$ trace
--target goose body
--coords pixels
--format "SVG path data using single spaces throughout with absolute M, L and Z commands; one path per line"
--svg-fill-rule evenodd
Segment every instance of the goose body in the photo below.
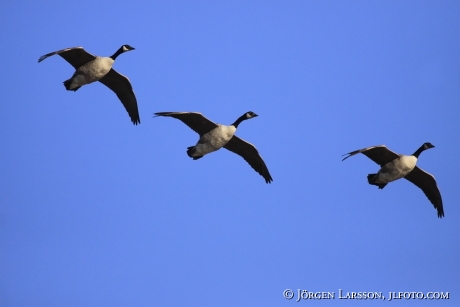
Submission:
M 253 169 L 261 175 L 265 180 L 267 184 L 273 180 L 264 161 L 259 154 L 255 146 L 239 138 L 235 134 L 238 126 L 241 122 L 259 116 L 252 112 L 247 112 L 241 116 L 231 125 L 225 125 L 217 124 L 209 120 L 200 113 L 196 112 L 159 112 L 154 115 L 159 116 L 173 117 L 180 120 L 200 135 L 198 142 L 193 146 L 187 147 L 187 155 L 195 160 L 202 158 L 205 155 L 218 150 L 223 147 L 243 157 Z
M 128 45 L 122 45 L 111 57 L 101 57 L 90 54 L 81 47 L 76 47 L 68 48 L 46 54 L 39 58 L 38 63 L 49 57 L 58 54 L 75 68 L 74 74 L 67 80 L 63 82 L 66 89 L 70 91 L 76 91 L 83 86 L 98 81 L 104 84 L 114 92 L 123 104 L 130 117 L 132 122 L 136 125 L 140 123 L 140 119 L 138 111 L 137 100 L 133 91 L 132 86 L 128 78 L 115 71 L 112 67 L 117 57 L 121 54 L 135 49 Z
M 102 78 L 111 70 L 113 65 L 115 61 L 109 57 L 96 57 L 94 60 L 83 65 L 76 70 L 72 77 L 64 82 L 66 89 L 74 91 L 78 90 L 81 86 L 92 83 L 98 81 Z
M 200 138 L 195 146 L 190 147 L 188 152 L 189 156 L 198 159 L 209 153 L 216 151 L 226 145 L 234 135 L 237 129 L 232 125 L 228 126 L 217 124 L 217 127 L 200 137 Z
M 417 159 L 415 156 L 398 155 L 400 156 L 394 160 L 389 162 L 382 167 L 375 176 L 372 182 L 379 183 L 388 183 L 404 177 L 412 171 L 416 165 Z
M 422 170 L 416 165 L 419 156 L 423 151 L 435 147 L 430 143 L 425 143 L 411 155 L 403 155 L 395 153 L 387 148 L 385 145 L 373 146 L 361 149 L 345 154 L 346 156 L 343 160 L 359 153 L 362 153 L 381 166 L 380 170 L 374 174 L 368 174 L 367 178 L 369 184 L 378 186 L 379 189 L 382 189 L 390 182 L 403 178 L 407 179 L 421 189 L 433 205 L 437 211 L 439 219 L 444 216 L 443 204 L 441 195 L 436 183 L 434 176 Z

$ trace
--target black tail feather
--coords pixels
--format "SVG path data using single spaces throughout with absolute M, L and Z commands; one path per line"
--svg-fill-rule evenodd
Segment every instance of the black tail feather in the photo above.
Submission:
M 192 156 L 192 155 L 195 151 L 195 146 L 191 146 L 187 148 L 187 155 L 195 160 L 202 158 L 204 156 Z
M 388 183 L 377 183 L 375 182 L 376 176 L 378 174 L 368 174 L 367 179 L 368 179 L 368 183 L 372 185 L 375 185 L 379 187 L 379 189 L 383 189 L 387 184 Z
M 81 86 L 76 87 L 72 89 L 69 88 L 71 84 L 71 79 L 69 79 L 63 82 L 63 83 L 67 91 L 68 90 L 73 91 L 77 91 Z
M 189 146 L 191 147 L 187 147 L 187 154 L 189 157 L 193 157 L 192 154 L 194 150 L 194 147 L 196 146 Z

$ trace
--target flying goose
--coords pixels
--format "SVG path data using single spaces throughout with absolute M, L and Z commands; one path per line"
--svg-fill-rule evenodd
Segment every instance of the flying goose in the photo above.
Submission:
M 120 54 L 135 49 L 128 45 L 122 45 L 111 57 L 101 57 L 90 54 L 81 47 L 76 47 L 68 48 L 46 54 L 40 57 L 38 63 L 49 57 L 58 54 L 75 68 L 76 70 L 71 78 L 63 82 L 66 89 L 72 91 L 76 91 L 82 86 L 96 81 L 100 81 L 114 92 L 123 104 L 129 115 L 134 125 L 140 124 L 140 119 L 137 105 L 137 101 L 128 78 L 112 69 L 115 60 Z
M 207 154 L 218 150 L 223 147 L 239 155 L 245 159 L 253 169 L 261 175 L 268 184 L 273 180 L 267 168 L 267 167 L 254 145 L 243 140 L 234 135 L 238 126 L 241 122 L 259 116 L 251 111 L 242 115 L 232 124 L 228 126 L 215 123 L 209 120 L 200 113 L 196 112 L 160 112 L 153 114 L 157 116 L 166 116 L 175 118 L 180 120 L 201 136 L 196 145 L 187 148 L 187 152 L 188 156 L 196 160 L 201 158 Z
M 362 153 L 381 166 L 380 170 L 375 174 L 370 174 L 367 176 L 369 184 L 378 186 L 379 189 L 383 189 L 388 183 L 404 177 L 421 189 L 437 210 L 439 219 L 444 216 L 443 205 L 441 195 L 436 183 L 434 176 L 424 171 L 415 165 L 419 156 L 423 151 L 435 147 L 430 142 L 425 143 L 410 156 L 397 154 L 390 150 L 384 145 L 374 146 L 354 151 L 343 155 L 348 155 L 342 161 L 358 153 Z

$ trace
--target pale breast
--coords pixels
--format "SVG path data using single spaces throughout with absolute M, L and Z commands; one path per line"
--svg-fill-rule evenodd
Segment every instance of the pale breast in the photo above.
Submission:
M 91 83 L 99 80 L 107 74 L 113 66 L 114 60 L 109 57 L 97 57 L 96 59 L 80 67 L 74 74 L 83 75 L 85 79 L 86 83 Z
M 218 125 L 217 127 L 201 137 L 198 142 L 196 146 L 196 151 L 203 155 L 217 150 L 225 146 L 228 142 L 233 136 L 237 129 L 233 126 Z
M 412 171 L 416 165 L 417 159 L 415 156 L 406 156 L 402 155 L 397 159 L 393 160 L 382 167 L 378 174 L 378 182 L 385 183 L 391 182 L 404 177 Z

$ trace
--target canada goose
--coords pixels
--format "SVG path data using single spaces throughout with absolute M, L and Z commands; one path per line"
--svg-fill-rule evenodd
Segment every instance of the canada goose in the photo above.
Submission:
M 200 113 L 196 112 L 159 112 L 154 114 L 157 116 L 166 116 L 173 117 L 180 120 L 201 136 L 196 145 L 187 148 L 187 152 L 188 156 L 196 160 L 201 158 L 207 154 L 218 150 L 223 147 L 243 157 L 255 171 L 259 173 L 265 180 L 267 184 L 273 181 L 265 163 L 259 154 L 255 146 L 241 139 L 234 135 L 238 126 L 241 122 L 259 116 L 251 111 L 242 115 L 232 124 L 228 126 L 215 123 L 209 120 Z
M 424 171 L 415 165 L 419 156 L 423 151 L 435 147 L 430 142 L 425 143 L 410 156 L 397 154 L 390 150 L 384 145 L 374 146 L 354 151 L 343 155 L 348 155 L 342 161 L 358 153 L 362 153 L 381 166 L 380 170 L 375 174 L 368 174 L 368 180 L 369 184 L 378 186 L 382 190 L 388 183 L 404 177 L 405 178 L 420 188 L 437 210 L 439 219 L 444 216 L 443 205 L 441 195 L 437 186 L 434 176 Z
M 129 115 L 134 125 L 140 124 L 140 119 L 137 105 L 137 101 L 131 85 L 127 77 L 116 72 L 112 67 L 116 58 L 122 53 L 135 49 L 128 45 L 122 45 L 111 57 L 101 57 L 90 54 L 81 47 L 76 47 L 68 48 L 46 54 L 40 57 L 38 63 L 49 57 L 58 54 L 75 68 L 76 70 L 71 78 L 63 82 L 66 89 L 72 91 L 76 91 L 82 86 L 97 81 L 99 81 L 111 89 L 118 97 L 123 104 Z

